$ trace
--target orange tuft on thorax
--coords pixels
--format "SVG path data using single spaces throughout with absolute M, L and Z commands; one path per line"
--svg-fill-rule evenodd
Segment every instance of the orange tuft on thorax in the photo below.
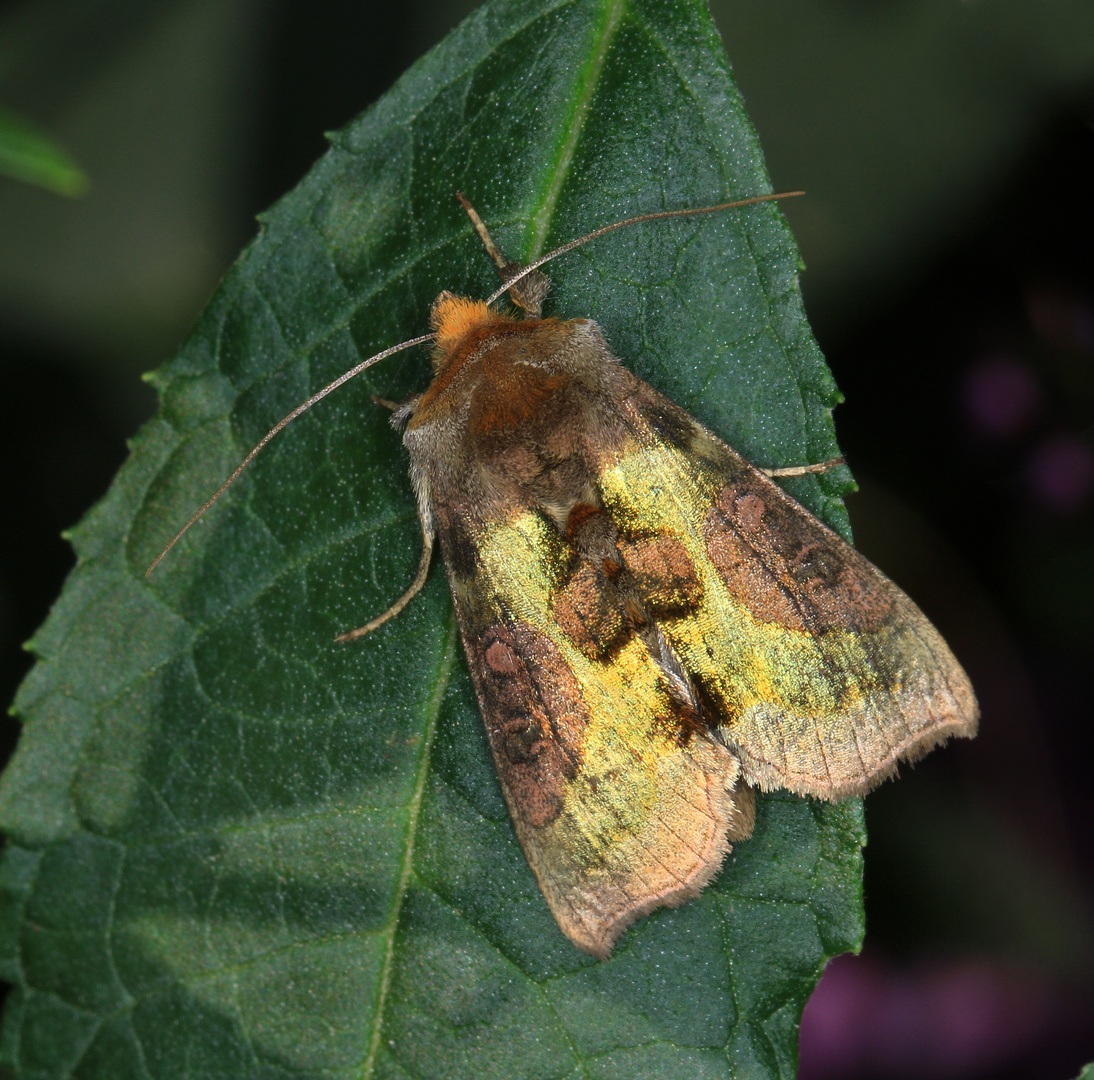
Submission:
M 455 350 L 463 339 L 473 332 L 495 324 L 512 320 L 488 307 L 484 301 L 457 296 L 446 291 L 439 295 L 432 308 L 431 322 L 436 335 L 436 351 L 443 356 L 447 356 Z

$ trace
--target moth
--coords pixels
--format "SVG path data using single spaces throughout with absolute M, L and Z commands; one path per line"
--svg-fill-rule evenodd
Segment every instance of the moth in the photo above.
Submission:
M 424 541 L 415 582 L 390 609 L 339 641 L 367 635 L 403 609 L 424 582 L 439 540 L 467 660 L 500 783 L 523 851 L 560 929 L 577 947 L 604 959 L 626 927 L 655 909 L 694 897 L 719 869 L 731 845 L 753 833 L 755 792 L 781 789 L 829 801 L 862 794 L 949 737 L 975 735 L 979 710 L 968 678 L 937 630 L 895 584 L 731 447 L 623 366 L 592 319 L 542 317 L 549 282 L 539 264 L 623 224 L 774 199 L 644 215 L 600 229 L 526 267 L 507 261 L 466 199 L 460 197 L 505 283 L 487 302 L 442 292 L 432 306 L 432 333 L 396 348 L 433 338 L 433 380 L 425 392 L 394 408 L 393 423 L 403 430 Z M 186 530 L 286 422 L 391 349 L 362 363 L 298 408 L 273 429 L 178 535 Z M 520 315 L 493 306 L 506 291 Z

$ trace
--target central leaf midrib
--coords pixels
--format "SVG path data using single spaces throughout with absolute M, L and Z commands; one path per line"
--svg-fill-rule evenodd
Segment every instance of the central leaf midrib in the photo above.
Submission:
M 390 914 L 383 932 L 386 941 L 379 988 L 367 1055 L 362 1067 L 361 1076 L 366 1080 L 373 1075 L 382 1035 L 386 1003 L 395 965 L 396 933 L 403 904 L 413 871 L 416 836 L 422 800 L 430 769 L 431 749 L 444 697 L 457 660 L 458 647 L 454 614 L 450 610 L 443 661 L 439 666 L 433 691 L 426 712 L 426 724 L 422 750 L 418 763 L 413 794 L 409 802 L 402 863 Z
M 553 163 L 546 171 L 546 183 L 541 194 L 538 208 L 532 217 L 531 236 L 527 253 L 528 262 L 543 254 L 563 186 L 570 170 L 578 142 L 584 127 L 611 42 L 627 4 L 627 0 L 606 0 L 603 6 L 601 17 L 594 25 L 590 37 L 589 56 L 575 78 L 575 92 L 569 100 L 569 109 L 562 113 L 560 127 L 564 134 L 557 144 Z

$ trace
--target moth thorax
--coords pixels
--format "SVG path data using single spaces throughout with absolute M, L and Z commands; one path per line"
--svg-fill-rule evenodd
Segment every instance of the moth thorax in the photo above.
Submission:
M 431 313 L 431 323 L 436 335 L 433 362 L 434 371 L 438 372 L 444 368 L 453 354 L 469 336 L 490 326 L 513 321 L 504 315 L 490 308 L 484 301 L 457 296 L 446 290 L 439 294 L 433 305 Z

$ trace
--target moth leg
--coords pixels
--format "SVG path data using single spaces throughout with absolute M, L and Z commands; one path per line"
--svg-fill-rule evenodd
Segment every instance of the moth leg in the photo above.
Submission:
M 400 406 L 399 403 L 390 400 L 376 395 L 371 395 L 371 401 L 375 404 L 381 406 L 393 412 L 397 410 Z
M 775 469 L 760 469 L 759 471 L 769 478 L 802 476 L 808 474 L 819 474 L 841 465 L 845 464 L 845 459 L 842 455 L 821 463 L 803 466 L 781 468 Z
M 434 534 L 432 528 L 428 526 L 425 518 L 419 515 L 423 540 L 423 548 L 418 569 L 415 578 L 405 593 L 384 612 L 357 629 L 341 634 L 334 640 L 338 643 L 348 642 L 368 634 L 401 613 L 423 586 L 428 574 L 434 543 Z

